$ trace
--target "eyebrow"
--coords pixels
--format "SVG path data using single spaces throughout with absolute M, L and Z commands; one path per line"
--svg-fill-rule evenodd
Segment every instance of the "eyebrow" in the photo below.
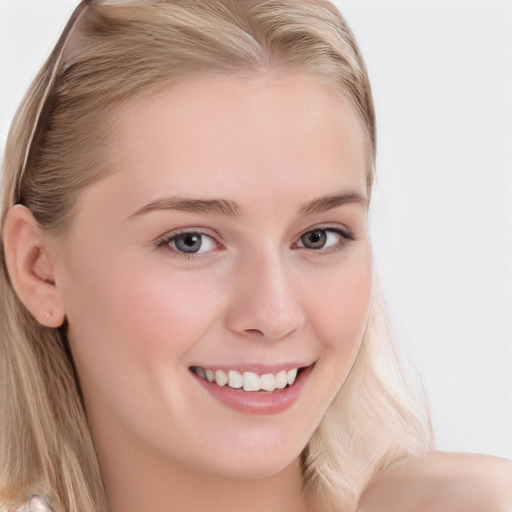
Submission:
M 138 216 L 157 211 L 180 211 L 202 213 L 213 213 L 228 216 L 226 217 L 236 218 L 240 217 L 242 212 L 238 204 L 232 200 L 220 199 L 211 199 L 189 198 L 178 196 L 159 198 L 145 205 L 130 216 L 129 219 Z M 331 195 L 312 200 L 301 207 L 300 212 L 305 215 L 324 212 L 344 204 L 355 203 L 368 204 L 367 198 L 356 192 L 349 191 L 349 192 Z
M 235 218 L 240 216 L 240 207 L 233 201 L 222 199 L 204 199 L 188 198 L 177 196 L 161 198 L 151 202 L 141 208 L 129 217 L 130 218 L 156 211 L 176 210 L 179 211 L 205 213 L 215 213 Z
M 341 193 L 323 197 L 314 200 L 302 206 L 301 213 L 305 215 L 324 212 L 339 206 L 352 203 L 359 203 L 364 205 L 368 205 L 368 199 L 360 193 L 352 191 Z

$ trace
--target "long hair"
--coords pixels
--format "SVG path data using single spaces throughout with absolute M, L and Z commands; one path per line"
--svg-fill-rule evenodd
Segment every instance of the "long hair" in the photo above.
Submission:
M 195 77 L 226 76 L 244 73 L 305 72 L 333 84 L 357 114 L 366 135 L 368 161 L 366 170 L 370 188 L 374 174 L 376 145 L 374 112 L 367 72 L 352 33 L 336 8 L 328 0 L 188 0 L 160 1 L 84 0 L 20 105 L 7 140 L 3 173 L 2 225 L 9 207 L 18 203 L 30 209 L 40 226 L 65 238 L 80 195 L 86 187 L 108 173 L 109 128 L 125 105 L 137 98 L 150 96 Z M 40 325 L 24 306 L 13 289 L 6 266 L 2 244 L 1 295 L 1 338 L 0 495 L 5 500 L 14 500 L 24 492 L 40 491 L 56 499 L 68 511 L 99 512 L 108 510 L 106 498 L 64 326 L 55 330 Z M 407 391 L 392 347 L 381 301 L 376 295 L 360 353 L 347 380 L 302 455 L 305 493 L 321 512 L 352 510 L 367 480 L 394 459 L 410 453 L 419 453 L 429 448 L 430 435 L 422 404 Z

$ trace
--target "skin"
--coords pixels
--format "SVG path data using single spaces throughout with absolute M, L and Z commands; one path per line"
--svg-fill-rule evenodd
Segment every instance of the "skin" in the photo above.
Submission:
M 512 509 L 512 462 L 502 458 L 479 454 L 432 452 L 419 457 L 410 456 L 394 462 L 381 474 L 372 480 L 362 494 L 357 512 L 508 512 Z
M 367 229 L 366 155 L 363 132 L 355 115 L 330 86 L 305 75 L 285 76 L 259 75 L 188 83 L 149 101 L 134 102 L 119 119 L 112 139 L 111 174 L 87 189 L 81 197 L 71 231 L 63 241 L 40 229 L 27 209 L 19 205 L 10 209 L 4 227 L 7 263 L 17 292 L 34 316 L 45 325 L 57 327 L 67 318 L 70 340 L 112 512 L 146 510 L 312 512 L 301 492 L 300 454 L 350 370 L 359 350 L 371 301 L 372 269 Z M 504 512 L 510 509 L 510 462 L 487 456 L 435 453 L 396 461 L 369 483 L 360 500 L 359 512 Z M 275 415 L 247 415 L 223 405 L 203 390 L 189 370 L 190 365 L 234 367 L 267 362 L 316 364 L 293 407 Z M 156 200 L 177 195 L 202 199 L 223 199 L 236 202 L 237 216 L 215 211 L 143 208 Z M 161 243 L 163 237 L 186 227 L 206 234 L 202 253 L 189 259 L 179 255 L 174 245 Z M 328 248 L 312 250 L 301 246 L 303 234 L 316 227 L 342 228 L 354 234 L 350 241 L 331 233 Z M 360 200 L 306 213 L 303 206 L 323 197 L 349 192 L 359 194 Z
M 56 258 L 54 274 L 69 325 L 69 337 L 112 510 L 164 510 L 172 503 L 181 511 L 210 510 L 306 510 L 300 494 L 300 455 L 354 363 L 365 327 L 372 294 L 371 252 L 367 234 L 366 159 L 364 136 L 358 120 L 333 88 L 305 75 L 198 80 L 148 101 L 133 104 L 118 123 L 112 174 L 84 191 L 72 229 Z M 271 415 L 247 415 L 224 405 L 200 387 L 189 366 L 237 368 L 245 364 L 288 364 L 292 367 L 316 364 L 294 405 L 286 411 Z M 159 208 L 145 213 L 139 211 L 156 200 L 174 196 L 234 201 L 239 214 Z M 163 236 L 185 228 L 205 233 L 205 252 L 185 259 L 171 243 L 156 247 Z M 301 237 L 311 229 L 325 227 L 351 231 L 352 241 L 332 231 L 328 247 L 316 251 L 302 246 Z M 305 206 L 320 198 L 349 193 L 360 195 L 360 201 L 304 213 Z

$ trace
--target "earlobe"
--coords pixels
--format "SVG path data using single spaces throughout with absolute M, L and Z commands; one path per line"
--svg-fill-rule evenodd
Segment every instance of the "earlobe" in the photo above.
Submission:
M 60 327 L 65 321 L 65 312 L 63 302 L 54 278 L 54 248 L 47 233 L 42 230 L 29 209 L 21 205 L 15 205 L 8 210 L 3 228 L 3 239 L 7 269 L 15 290 L 27 309 L 29 310 L 39 323 L 48 327 Z

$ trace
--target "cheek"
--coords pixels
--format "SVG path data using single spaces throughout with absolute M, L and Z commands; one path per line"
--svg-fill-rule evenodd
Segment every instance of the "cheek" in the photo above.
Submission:
M 112 418 L 104 411 L 111 411 L 115 421 L 122 421 L 147 434 L 147 427 L 141 421 L 141 417 L 155 417 L 166 402 L 177 415 L 186 408 L 180 391 L 169 396 L 166 390 L 181 389 L 184 373 L 189 366 L 184 364 L 193 348 L 213 322 L 214 312 L 211 305 L 216 303 L 214 285 L 207 280 L 156 269 L 131 261 L 118 261 L 109 272 L 91 273 L 86 270 L 101 268 L 97 265 L 83 266 L 72 282 L 80 294 L 71 292 L 69 319 L 69 338 L 78 373 L 88 408 L 88 413 L 97 425 L 104 425 L 104 417 Z M 149 429 L 157 438 L 158 425 Z
M 174 352 L 185 351 L 209 326 L 213 312 L 212 304 L 215 304 L 215 294 L 207 282 L 180 276 L 158 275 L 149 273 L 141 276 L 135 286 L 119 286 L 113 299 L 116 303 L 111 320 L 113 327 L 120 326 L 130 337 L 133 343 L 143 351 L 154 350 L 170 350 Z
M 360 345 L 365 329 L 372 296 L 372 270 L 370 250 L 358 254 L 352 261 L 341 267 L 335 278 L 326 276 L 323 288 L 319 289 L 315 299 L 314 319 L 326 349 L 336 355 L 346 358 L 355 357 Z
M 213 320 L 216 288 L 203 275 L 193 278 L 153 267 L 146 262 L 117 260 L 106 270 L 97 272 L 104 267 L 98 262 L 91 259 L 79 266 L 68 281 L 72 284 L 67 294 L 67 307 L 70 341 L 81 378 L 106 386 L 116 386 L 120 383 L 131 388 L 146 385 L 144 376 L 151 375 L 158 366 L 166 365 L 169 370 L 179 367 L 182 359 L 209 327 Z
M 74 295 L 73 306 L 70 311 L 70 324 L 80 326 L 80 332 L 86 333 L 90 341 L 101 338 L 110 344 L 122 344 L 125 349 L 129 348 L 142 353 L 168 347 L 178 351 L 180 347 L 186 349 L 191 333 L 197 333 L 206 328 L 213 310 L 211 304 L 215 304 L 214 288 L 206 282 L 178 276 L 160 275 L 156 272 L 135 270 L 138 265 L 130 265 L 130 272 L 124 272 L 121 266 L 114 272 L 87 280 L 85 276 L 76 286 L 81 290 L 80 296 Z

